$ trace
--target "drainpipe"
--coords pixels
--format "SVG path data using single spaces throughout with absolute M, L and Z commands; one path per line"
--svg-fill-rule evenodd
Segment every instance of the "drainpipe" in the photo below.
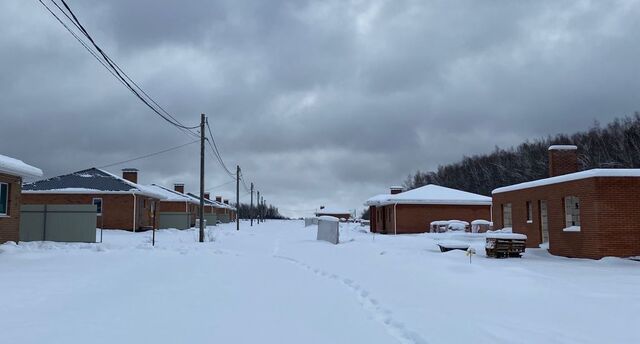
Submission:
M 133 232 L 136 232 L 136 210 L 137 204 L 136 197 L 135 193 L 132 193 L 133 199 L 133 205 L 134 203 L 133 210 L 133 228 L 132 226 Z
M 397 203 L 394 203 L 394 235 L 397 235 Z
M 490 209 L 490 221 L 493 222 L 493 210 L 492 212 L 493 208 L 493 204 L 491 204 Z

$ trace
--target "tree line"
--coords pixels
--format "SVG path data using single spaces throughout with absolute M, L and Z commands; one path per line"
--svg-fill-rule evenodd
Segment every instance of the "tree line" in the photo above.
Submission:
M 261 205 L 254 205 L 253 210 L 254 215 L 254 219 L 257 218 L 257 214 L 264 214 L 265 219 L 285 219 L 285 217 L 279 213 L 278 208 L 270 204 L 265 206 Z M 241 203 L 239 207 L 235 207 L 237 208 L 239 218 L 244 219 L 249 219 L 251 215 L 251 208 L 250 204 Z
M 640 113 L 636 112 L 634 115 L 616 119 L 603 127 L 596 121 L 590 129 L 570 135 L 560 134 L 525 142 L 515 147 L 504 149 L 496 147 L 493 153 L 463 157 L 459 162 L 440 166 L 434 171 L 417 171 L 406 178 L 403 185 L 407 191 L 430 183 L 490 196 L 492 189 L 504 186 L 548 177 L 548 149 L 549 145 L 570 144 L 578 146 L 579 164 L 581 169 L 602 168 L 640 168 Z

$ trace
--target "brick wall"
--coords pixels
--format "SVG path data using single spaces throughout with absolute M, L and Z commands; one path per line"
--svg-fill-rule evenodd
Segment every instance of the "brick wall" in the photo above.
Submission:
M 577 150 L 573 149 L 550 149 L 548 152 L 549 160 L 548 169 L 549 177 L 573 173 L 578 171 L 578 167 Z
M 640 255 L 640 211 L 638 207 L 640 191 L 640 178 L 624 177 L 591 178 L 508 192 L 493 195 L 493 208 L 494 228 L 503 228 L 501 204 L 512 203 L 512 227 L 514 232 L 527 234 L 527 247 L 537 247 L 542 243 L 540 209 L 540 200 L 546 200 L 548 210 L 549 250 L 552 254 L 570 257 L 598 259 L 607 256 L 616 256 L 623 257 Z M 564 201 L 565 196 L 577 196 L 580 201 L 580 232 L 566 232 L 562 230 L 566 227 Z M 527 214 L 526 201 L 531 201 L 533 208 L 531 224 L 526 221 Z
M 102 215 L 97 217 L 97 227 L 108 229 L 123 229 L 130 230 L 134 229 L 133 198 L 132 194 L 46 194 L 24 193 L 22 197 L 23 204 L 92 204 L 93 198 L 102 198 Z M 136 211 L 137 217 L 135 227 L 136 230 L 146 226 L 153 226 L 157 228 L 157 220 L 152 214 L 152 202 L 157 202 L 157 200 L 144 196 L 136 195 Z
M 20 209 L 21 201 L 21 187 L 22 181 L 21 177 L 4 174 L 0 173 L 0 182 L 7 183 L 9 188 L 8 193 L 8 212 L 7 216 L 0 216 L 0 244 L 9 241 L 19 242 L 19 236 Z
M 491 215 L 490 209 L 490 205 L 411 205 L 399 204 L 396 206 L 397 216 L 396 225 L 398 234 L 411 233 L 423 233 L 429 231 L 429 226 L 431 222 L 441 220 L 460 220 L 470 222 L 477 219 L 489 220 Z M 382 232 L 394 234 L 394 205 L 388 205 L 383 207 L 384 219 Z

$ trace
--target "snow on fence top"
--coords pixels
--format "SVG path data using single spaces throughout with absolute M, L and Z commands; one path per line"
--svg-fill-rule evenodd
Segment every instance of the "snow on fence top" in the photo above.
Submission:
M 418 188 L 393 195 L 386 195 L 374 201 L 376 202 L 369 205 L 413 204 L 430 204 L 453 205 L 491 205 L 492 201 L 490 197 L 432 184 L 429 184 Z
M 493 190 L 492 194 L 502 193 L 507 192 L 524 189 L 572 181 L 590 178 L 603 177 L 640 177 L 640 169 L 592 169 L 584 171 L 567 174 L 538 180 L 516 184 L 499 188 Z
M 553 145 L 548 148 L 549 151 L 554 150 L 577 150 L 577 146 L 573 145 Z
M 41 177 L 43 174 L 42 170 L 33 166 L 27 164 L 20 160 L 3 155 L 0 154 L 0 172 L 3 173 L 23 177 Z

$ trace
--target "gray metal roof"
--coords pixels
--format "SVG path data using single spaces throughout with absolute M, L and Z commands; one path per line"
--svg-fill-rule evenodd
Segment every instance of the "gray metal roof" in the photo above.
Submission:
M 149 196 L 156 196 L 143 187 L 107 172 L 96 168 L 91 168 L 51 178 L 24 184 L 22 188 L 24 192 L 45 192 L 52 193 L 56 192 L 67 193 L 89 193 L 112 192 L 130 192 L 144 194 L 149 194 Z

